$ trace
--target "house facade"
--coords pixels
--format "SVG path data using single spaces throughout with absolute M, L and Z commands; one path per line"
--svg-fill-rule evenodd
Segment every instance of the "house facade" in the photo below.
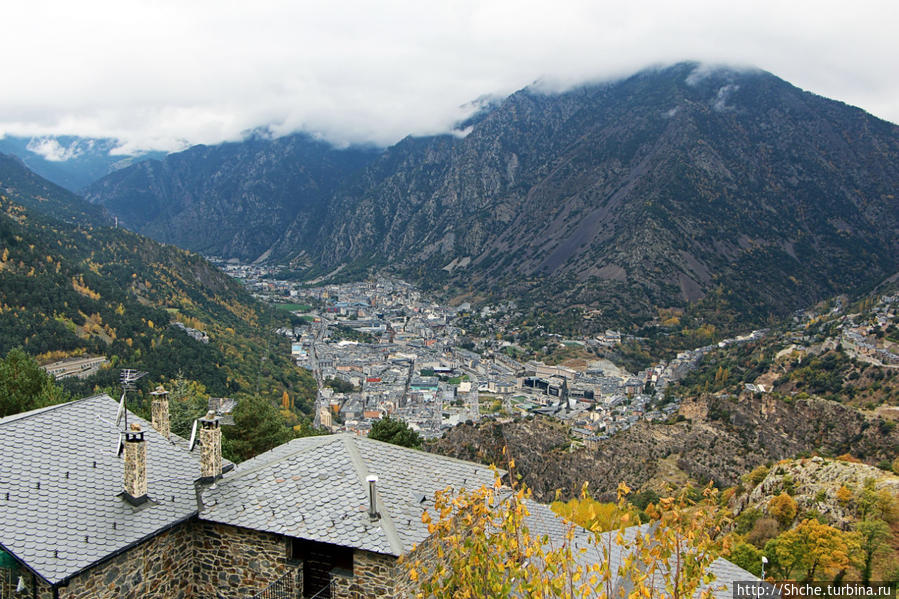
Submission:
M 128 414 L 124 432 L 115 422 L 118 403 L 106 394 L 5 418 L 0 421 L 0 597 L 81 598 L 246 598 L 274 585 L 292 589 L 295 597 L 400 597 L 403 576 L 396 559 L 428 536 L 420 514 L 436 490 L 450 486 L 471 488 L 494 481 L 489 468 L 344 434 L 298 439 L 235 467 L 221 458 L 219 422 L 212 413 L 201 419 L 195 448 L 168 432 L 167 400 L 164 394 L 154 397 L 153 423 Z

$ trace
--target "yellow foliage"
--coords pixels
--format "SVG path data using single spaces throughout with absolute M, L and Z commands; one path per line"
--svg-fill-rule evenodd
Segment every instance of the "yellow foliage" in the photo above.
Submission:
M 553 502 L 551 506 L 552 510 L 567 520 L 594 532 L 603 532 L 618 528 L 623 522 L 628 521 L 632 522 L 636 521 L 635 515 L 630 509 L 622 512 L 617 504 L 609 502 L 607 503 L 599 502 L 589 497 L 583 496 L 579 498 L 575 498 L 565 502 Z
M 852 491 L 845 485 L 841 485 L 836 493 L 836 498 L 839 503 L 845 506 L 852 499 L 853 495 Z
M 780 525 L 782 529 L 787 528 L 793 521 L 797 513 L 797 505 L 794 499 L 785 492 L 781 492 L 778 496 L 773 497 L 768 504 L 768 510 L 771 515 Z
M 84 282 L 83 277 L 79 275 L 78 277 L 72 277 L 71 281 L 73 289 L 80 294 L 94 300 L 100 300 L 100 294 L 89 289 Z
M 774 556 L 783 576 L 789 579 L 796 570 L 804 571 L 808 580 L 813 580 L 818 569 L 833 573 L 849 567 L 849 557 L 859 549 L 858 542 L 854 534 L 846 533 L 813 519 L 806 519 L 794 528 L 780 535 L 773 542 Z
M 401 558 L 417 596 L 430 598 L 483 597 L 499 598 L 532 597 L 540 599 L 593 597 L 611 599 L 624 587 L 630 588 L 629 597 L 695 597 L 701 585 L 714 581 L 708 570 L 720 551 L 716 538 L 721 531 L 723 514 L 717 507 L 717 491 L 707 488 L 702 502 L 693 505 L 685 497 L 660 499 L 660 505 L 652 508 L 655 525 L 625 531 L 631 521 L 625 496 L 630 491 L 625 484 L 619 485 L 619 503 L 614 505 L 621 515 L 618 526 L 608 533 L 594 532 L 590 540 L 596 550 L 589 554 L 581 539 L 575 544 L 576 527 L 572 523 L 561 538 L 548 539 L 541 531 L 530 531 L 530 492 L 524 487 L 510 489 L 503 486 L 498 475 L 494 485 L 456 494 L 449 488 L 436 494 L 433 508 L 420 517 L 432 536 L 427 542 L 429 560 L 422 561 L 420 552 L 415 551 Z M 576 505 L 588 514 L 600 505 L 590 500 Z M 712 585 L 699 596 L 708 599 L 717 588 Z M 609 557 L 614 554 L 622 556 L 615 565 Z

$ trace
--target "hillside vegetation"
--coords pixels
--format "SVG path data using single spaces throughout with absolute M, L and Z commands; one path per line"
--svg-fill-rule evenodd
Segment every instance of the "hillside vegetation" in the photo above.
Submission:
M 98 210 L 66 191 L 36 177 L 13 159 L 0 155 L 0 354 L 18 346 L 44 362 L 85 354 L 108 356 L 111 367 L 85 382 L 67 381 L 66 386 L 76 393 L 86 394 L 96 387 L 108 388 L 117 379 L 118 367 L 132 367 L 150 372 L 143 385 L 183 377 L 202 383 L 211 395 L 223 396 L 259 395 L 276 400 L 287 390 L 300 413 L 309 411 L 315 388 L 310 375 L 292 365 L 285 339 L 274 334 L 274 329 L 287 323 L 288 315 L 277 313 L 256 301 L 236 283 L 200 257 L 172 246 L 163 245 L 128 231 L 107 226 Z M 208 343 L 200 342 L 172 324 L 177 322 L 208 335 Z

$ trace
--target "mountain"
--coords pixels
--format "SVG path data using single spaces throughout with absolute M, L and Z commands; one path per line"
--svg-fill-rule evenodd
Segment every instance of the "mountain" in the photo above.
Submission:
M 101 204 L 120 219 L 120 224 L 160 241 L 207 254 L 238 258 L 249 261 L 262 257 L 293 221 L 304 235 L 321 235 L 316 226 L 325 203 L 340 182 L 365 165 L 373 155 L 372 150 L 356 148 L 336 149 L 326 143 L 301 134 L 276 139 L 254 136 L 244 141 L 213 146 L 197 146 L 158 160 L 150 160 L 116 172 L 85 189 L 86 200 Z M 312 223 L 311 229 L 298 223 Z
M 466 138 L 409 139 L 388 150 L 355 184 L 344 188 L 331 204 L 329 235 L 321 240 L 317 257 L 327 265 L 375 256 L 432 280 L 464 290 L 497 286 L 518 297 L 535 294 L 547 304 L 617 304 L 631 312 L 699 300 L 721 287 L 733 295 L 732 303 L 745 313 L 757 305 L 765 312 L 810 303 L 837 290 L 869 284 L 895 272 L 899 259 L 899 221 L 895 193 L 899 179 L 899 128 L 855 109 L 802 91 L 763 71 L 703 70 L 695 64 L 682 64 L 607 84 L 581 87 L 558 95 L 529 88 L 513 95 L 475 123 Z
M 18 346 L 45 362 L 86 353 L 108 357 L 112 366 L 85 383 L 66 382 L 80 393 L 90 392 L 93 385 L 114 385 L 117 369 L 125 366 L 148 371 L 155 382 L 183 377 L 202 383 L 212 395 L 238 397 L 258 394 L 275 400 L 287 389 L 301 409 L 310 410 L 316 387 L 308 372 L 297 369 L 290 360 L 286 339 L 271 332 L 285 323 L 283 316 L 252 298 L 243 287 L 202 258 L 173 246 L 165 245 L 126 230 L 106 226 L 99 208 L 33 174 L 16 158 L 0 154 L 0 355 Z M 192 337 L 184 327 L 204 333 L 207 341 Z
M 77 191 L 117 169 L 124 168 L 142 160 L 163 157 L 165 152 L 149 152 L 135 156 L 116 155 L 109 153 L 120 145 L 117 140 L 106 138 L 85 138 L 73 136 L 56 136 L 24 137 L 9 136 L 0 138 L 0 152 L 17 156 L 22 160 L 27 167 L 42 177 L 70 191 Z
M 243 258 L 267 256 L 316 276 L 345 265 L 342 276 L 384 266 L 444 294 L 460 298 L 509 297 L 536 312 L 556 312 L 565 307 L 601 309 L 598 326 L 644 322 L 656 316 L 658 308 L 697 306 L 714 322 L 757 322 L 847 290 L 863 289 L 899 270 L 899 218 L 894 191 L 899 187 L 899 128 L 852 107 L 805 92 L 766 72 L 684 64 L 644 71 L 626 79 L 554 92 L 535 84 L 493 104 L 460 127 L 460 134 L 406 139 L 349 169 L 319 169 L 321 177 L 285 176 L 285 170 L 307 168 L 286 151 L 283 160 L 262 160 L 278 142 L 257 142 L 197 149 L 159 163 L 144 163 L 116 173 L 91 187 L 88 196 L 140 231 L 189 248 Z

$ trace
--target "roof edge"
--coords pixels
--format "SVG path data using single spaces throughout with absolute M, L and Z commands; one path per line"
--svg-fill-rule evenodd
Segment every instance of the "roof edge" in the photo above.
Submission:
M 185 517 L 168 523 L 164 526 L 122 547 L 62 578 L 54 583 L 50 583 L 53 587 L 63 586 L 79 575 L 90 569 L 108 561 L 151 539 L 180 525 L 198 516 L 199 511 L 195 511 Z
M 14 557 L 18 563 L 22 565 L 28 571 L 48 584 L 48 585 L 53 586 L 52 582 L 41 574 L 36 570 L 30 566 L 16 554 L 0 542 L 0 549 Z
M 382 529 L 390 545 L 392 551 L 398 556 L 403 554 L 405 549 L 390 515 L 380 496 L 376 489 L 376 502 L 379 512 Z M 355 439 L 350 435 L 342 435 L 340 439 L 343 443 L 350 458 L 360 483 L 363 487 L 367 496 L 370 491 L 368 487 L 367 478 L 369 474 L 367 465 L 358 448 L 355 443 Z
M 109 399 L 115 401 L 112 397 L 105 393 L 95 395 L 57 404 L 46 406 L 28 411 L 9 415 L 0 419 L 0 425 L 16 421 L 64 407 L 80 402 L 85 402 L 91 400 L 99 399 L 104 397 Z

